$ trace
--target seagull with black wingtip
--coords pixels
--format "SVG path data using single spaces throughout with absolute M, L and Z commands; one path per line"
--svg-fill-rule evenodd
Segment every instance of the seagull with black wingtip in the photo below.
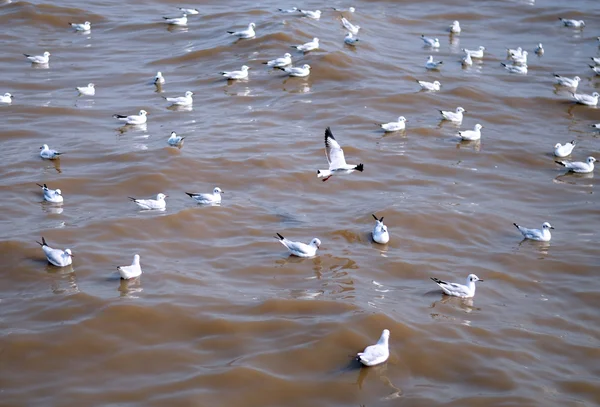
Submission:
M 318 178 L 323 178 L 323 182 L 330 178 L 334 174 L 347 174 L 356 170 L 362 172 L 364 168 L 363 164 L 361 163 L 357 165 L 351 164 L 347 164 L 345 159 L 343 150 L 332 134 L 330 127 L 326 127 L 324 140 L 325 142 L 325 152 L 329 165 L 329 169 L 325 170 L 317 170 Z

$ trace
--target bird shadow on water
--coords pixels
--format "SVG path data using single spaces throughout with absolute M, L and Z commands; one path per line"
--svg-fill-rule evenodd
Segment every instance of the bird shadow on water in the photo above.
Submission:
M 532 248 L 536 250 L 542 256 L 538 259 L 544 259 L 548 254 L 550 246 L 550 242 L 545 242 L 528 239 L 522 239 L 513 249 L 513 253 L 515 253 L 525 248 L 525 249 Z
M 137 124 L 139 125 L 133 124 L 126 124 L 122 126 L 117 129 L 118 133 L 118 135 L 122 135 L 128 132 L 143 132 L 147 131 L 147 124 L 145 123 L 143 124 Z
M 554 178 L 553 183 L 560 183 L 580 186 L 585 187 L 592 187 L 595 185 L 592 183 L 580 183 L 576 181 L 581 180 L 589 180 L 594 178 L 594 173 L 579 173 L 567 172 L 561 174 Z
M 387 386 L 394 390 L 389 394 L 381 398 L 381 400 L 390 400 L 395 399 L 401 397 L 403 393 L 402 389 L 396 387 L 386 375 L 387 371 L 387 363 L 385 363 L 380 365 L 371 367 L 361 367 L 356 383 L 359 389 L 362 390 L 364 384 L 367 377 L 371 374 L 376 374 L 379 379 Z
M 429 308 L 434 308 L 438 305 L 448 305 L 456 309 L 459 309 L 467 313 L 470 313 L 474 311 L 480 311 L 480 308 L 474 306 L 473 298 L 462 298 L 444 295 L 443 294 L 441 299 L 433 302 Z M 434 292 L 439 295 L 439 292 Z
M 76 275 L 72 266 L 72 265 L 64 267 L 58 267 L 48 264 L 46 264 L 45 272 L 50 276 L 50 288 L 53 293 L 58 295 L 78 293 L 80 291 L 77 284 Z
M 139 298 L 139 295 L 135 295 L 142 292 L 144 290 L 141 286 L 141 279 L 138 277 L 128 280 L 124 280 L 119 277 L 120 283 L 118 290 L 121 298 Z

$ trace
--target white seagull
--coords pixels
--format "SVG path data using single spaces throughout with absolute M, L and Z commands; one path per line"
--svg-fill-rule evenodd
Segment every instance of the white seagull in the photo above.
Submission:
M 311 67 L 307 64 L 305 64 L 300 67 L 278 67 L 276 68 L 285 71 L 289 76 L 298 77 L 305 77 L 309 75 Z
M 94 96 L 95 94 L 95 86 L 93 83 L 89 83 L 87 86 L 83 87 L 76 87 L 76 89 L 79 93 L 80 94 L 86 96 Z
M 186 192 L 186 194 L 199 203 L 204 204 L 221 204 L 221 196 L 224 192 L 218 187 L 214 187 L 212 194 L 206 193 L 190 193 Z
M 555 74 L 554 75 L 556 82 L 556 84 L 563 86 L 568 87 L 575 89 L 577 89 L 578 86 L 581 80 L 579 76 L 575 76 L 573 79 L 565 77 Z
M 319 10 L 312 11 L 310 10 L 304 10 L 298 9 L 298 12 L 302 13 L 305 16 L 314 19 L 320 19 L 321 13 L 321 11 Z
M 575 101 L 580 104 L 591 106 L 595 106 L 598 104 L 598 100 L 600 95 L 598 92 L 594 92 L 592 95 L 572 93 L 572 96 Z
M 551 240 L 551 234 L 550 229 L 554 229 L 549 222 L 544 222 L 542 225 L 542 229 L 533 229 L 522 227 L 515 223 L 513 223 L 515 227 L 519 230 L 525 239 L 547 242 Z
M 380 338 L 376 344 L 372 345 L 366 347 L 363 352 L 357 353 L 356 361 L 357 360 L 364 365 L 367 366 L 372 366 L 380 364 L 385 362 L 389 357 L 389 342 L 390 330 L 384 329 L 382 333 Z
M 466 285 L 454 283 L 450 283 L 437 279 L 439 278 L 431 277 L 431 280 L 437 283 L 446 295 L 459 297 L 462 298 L 470 298 L 474 297 L 476 288 L 475 286 L 475 282 L 479 281 L 483 282 L 484 280 L 480 279 L 474 274 L 470 274 L 467 278 Z
M 566 157 L 571 154 L 573 150 L 576 145 L 576 141 L 572 140 L 571 142 L 568 142 L 563 145 L 559 143 L 557 143 L 554 147 L 554 156 L 562 158 Z
M 187 16 L 188 15 L 184 14 L 180 17 L 163 17 L 163 18 L 167 24 L 171 25 L 182 26 L 187 26 Z
M 511 73 L 523 74 L 527 74 L 528 70 L 528 66 L 526 65 L 509 65 L 505 63 L 501 63 L 502 67 L 503 65 L 507 71 Z
M 314 238 L 309 244 L 305 244 L 301 242 L 297 242 L 291 241 L 284 237 L 280 234 L 278 232 L 276 237 L 282 245 L 283 245 L 289 250 L 290 254 L 294 255 L 294 256 L 306 258 L 315 256 L 321 242 L 318 238 Z
M 471 58 L 474 58 L 479 59 L 483 58 L 484 54 L 485 47 L 483 46 L 481 46 L 476 50 L 462 49 L 463 52 L 470 54 Z
M 131 200 L 141 208 L 145 210 L 156 210 L 154 209 L 162 210 L 166 209 L 166 203 L 165 198 L 169 196 L 162 193 L 158 193 L 155 200 L 153 199 L 138 199 L 131 197 L 127 197 Z
M 379 219 L 376 215 L 372 214 L 373 218 L 376 220 L 376 224 L 372 232 L 372 237 L 375 242 L 381 244 L 387 244 L 389 241 L 389 235 L 388 231 L 387 226 L 386 227 L 383 222 L 384 216 Z
M 49 56 L 51 55 L 50 52 L 46 51 L 42 56 L 35 56 L 28 54 L 22 54 L 27 57 L 27 59 L 33 63 L 38 64 L 48 64 L 49 62 Z
M 35 184 L 42 188 L 44 196 L 44 200 L 48 202 L 55 203 L 63 203 L 63 198 L 62 193 L 60 189 L 53 190 L 48 188 L 46 184 L 40 185 L 42 184 Z
M 248 73 L 249 67 L 245 65 L 242 65 L 241 70 L 233 71 L 224 71 L 220 72 L 220 74 L 228 79 L 232 80 L 247 79 L 248 77 Z
M 85 22 L 80 24 L 76 23 L 73 23 L 69 22 L 69 25 L 77 31 L 90 31 L 91 29 L 91 24 L 89 21 L 85 21 Z
M 327 127 L 325 131 L 325 151 L 327 160 L 329 164 L 329 170 L 317 170 L 318 178 L 324 178 L 323 181 L 325 181 L 331 177 L 335 173 L 350 173 L 356 170 L 362 172 L 364 168 L 363 164 L 361 163 L 357 165 L 351 164 L 347 164 L 344 155 L 344 153 L 341 147 L 335 139 L 329 127 Z
M 118 266 L 117 269 L 122 279 L 127 280 L 140 276 L 142 274 L 142 270 L 140 264 L 140 257 L 138 254 L 134 254 L 133 263 L 129 266 Z
M 567 168 L 569 171 L 577 173 L 589 173 L 593 172 L 594 168 L 594 164 L 597 160 L 593 157 L 589 156 L 585 162 L 576 162 L 558 161 L 554 161 L 558 164 Z
M 438 66 L 443 64 L 443 61 L 434 61 L 433 56 L 429 56 L 429 57 L 425 64 L 426 69 L 430 70 L 434 70 L 439 68 L 440 67 Z
M 169 102 L 173 105 L 180 106 L 188 106 L 193 104 L 193 100 L 192 96 L 195 94 L 191 91 L 186 91 L 184 96 L 180 97 L 164 97 L 165 100 Z
M 156 85 L 161 85 L 165 83 L 165 79 L 160 71 L 159 70 L 154 78 L 154 79 L 153 83 Z
M 441 87 L 441 83 L 438 81 L 430 82 L 417 80 L 417 82 L 423 90 L 430 91 L 439 91 Z
M 12 94 L 7 92 L 3 95 L 0 95 L 0 103 L 9 104 L 11 104 L 14 97 Z
M 357 35 L 360 29 L 360 26 L 356 25 L 353 24 L 344 17 L 342 17 L 341 22 L 344 28 L 354 35 Z
M 461 64 L 464 66 L 472 66 L 473 64 L 473 62 L 470 54 L 468 53 L 466 53 L 464 57 L 461 60 Z
M 290 9 L 285 9 L 279 8 L 278 10 L 283 13 L 294 13 L 298 11 L 298 9 L 297 7 L 293 7 Z
M 262 63 L 267 65 L 270 67 L 282 67 L 287 66 L 292 64 L 292 57 L 290 53 L 286 53 L 283 55 L 284 56 Z
M 134 125 L 138 125 L 143 124 L 147 122 L 147 117 L 148 113 L 144 110 L 140 110 L 139 114 L 137 115 L 131 115 L 129 116 L 116 114 L 112 117 L 124 122 L 125 120 L 126 124 Z
M 463 118 L 463 113 L 467 112 L 466 111 L 465 109 L 459 106 L 460 107 L 457 107 L 455 112 L 439 110 L 441 114 L 443 119 L 455 122 L 462 122 Z
M 64 251 L 59 249 L 54 249 L 48 246 L 43 236 L 42 237 L 42 242 L 36 242 L 41 245 L 44 252 L 46 256 L 48 262 L 55 266 L 60 267 L 64 267 L 72 264 L 72 257 L 74 257 L 70 249 L 65 249 Z
M 292 46 L 292 47 L 304 52 L 307 52 L 315 50 L 319 48 L 319 40 L 316 36 L 312 41 L 300 45 L 296 45 Z
M 381 124 L 380 125 L 381 128 L 386 132 L 393 132 L 401 130 L 404 130 L 406 127 L 405 122 L 406 124 L 407 120 L 404 116 L 400 116 L 397 122 L 392 122 Z
M 421 39 L 424 41 L 424 45 L 427 47 L 438 48 L 440 47 L 440 43 L 438 38 L 430 38 L 423 35 L 421 35 Z
M 344 39 L 344 43 L 348 45 L 355 46 L 357 42 L 361 41 L 357 38 L 353 37 L 353 34 L 349 32 L 348 32 L 345 38 Z
M 62 153 L 59 152 L 55 150 L 49 148 L 48 144 L 43 144 L 43 146 L 39 148 L 41 149 L 40 154 L 41 158 L 45 159 L 49 159 L 51 160 L 59 158 L 59 157 Z
M 544 54 L 545 51 L 543 47 L 542 43 L 539 43 L 536 48 L 534 52 L 538 55 L 540 56 Z
M 199 14 L 199 10 L 194 8 L 193 9 L 189 8 L 185 8 L 179 7 L 178 9 L 184 13 L 184 14 L 189 15 L 195 15 Z
M 353 7 L 349 7 L 348 9 L 344 8 L 340 8 L 332 7 L 333 10 L 339 12 L 346 12 L 354 13 L 356 9 Z
M 178 146 L 183 144 L 185 137 L 179 136 L 175 133 L 177 132 L 172 131 L 168 140 L 167 141 L 170 146 Z
M 474 128 L 474 130 L 469 130 L 459 131 L 458 134 L 461 139 L 467 141 L 475 141 L 480 139 L 481 137 L 481 129 L 484 127 L 480 124 L 476 124 Z
M 578 28 L 585 27 L 585 22 L 582 20 L 566 19 L 562 18 L 558 18 L 563 24 L 563 25 L 567 27 L 571 27 Z
M 461 32 L 461 29 L 459 21 L 454 21 L 450 27 L 449 26 L 449 31 L 452 33 L 457 33 L 457 34 Z
M 238 31 L 228 31 L 229 34 L 243 39 L 247 39 L 254 38 L 256 34 L 254 29 L 255 27 L 255 22 L 254 24 L 253 22 L 248 25 L 247 29 Z

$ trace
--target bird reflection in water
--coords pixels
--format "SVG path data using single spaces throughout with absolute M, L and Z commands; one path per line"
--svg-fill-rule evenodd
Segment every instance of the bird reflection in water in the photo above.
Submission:
M 118 288 L 121 298 L 139 298 L 139 295 L 135 295 L 142 292 L 144 290 L 141 286 L 141 277 L 137 277 L 129 280 L 120 279 L 120 284 Z
M 368 375 L 375 374 L 384 384 L 392 389 L 392 392 L 388 395 L 382 398 L 382 400 L 391 400 L 400 397 L 403 393 L 401 389 L 395 386 L 387 376 L 387 362 L 378 366 L 368 367 L 361 367 L 356 383 L 361 391 L 363 387 L 364 382 Z

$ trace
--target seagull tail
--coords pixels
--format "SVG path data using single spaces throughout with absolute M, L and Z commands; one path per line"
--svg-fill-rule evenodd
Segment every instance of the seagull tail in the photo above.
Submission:
M 276 236 L 273 236 L 277 239 L 281 241 L 285 239 L 281 234 L 277 233 L 276 232 Z
M 195 195 L 196 194 L 192 193 L 185 192 L 186 196 L 187 194 L 188 196 L 193 198 Z
M 554 162 L 564 167 L 566 167 L 565 163 L 563 162 L 565 161 L 556 161 Z
M 42 237 L 42 241 L 41 243 L 37 241 L 35 242 L 37 243 L 41 245 L 39 246 L 47 246 L 46 242 L 44 237 L 42 235 L 41 239 Z
M 234 33 L 235 35 L 235 31 L 227 31 L 228 33 L 233 35 Z
M 30 54 L 23 54 L 24 56 L 29 57 L 32 55 Z
M 576 146 L 576 140 L 572 140 L 570 143 L 574 146 Z
M 42 188 L 45 188 L 45 184 L 43 185 L 36 183 L 36 185 Z
M 364 165 L 361 163 L 359 164 L 355 167 L 355 170 L 362 172 L 363 172 L 364 168 Z
M 442 282 L 444 281 L 437 279 L 439 278 L 431 277 L 430 278 L 430 279 L 438 284 L 444 283 Z
M 135 202 L 137 199 L 132 197 L 128 197 L 130 200 Z

